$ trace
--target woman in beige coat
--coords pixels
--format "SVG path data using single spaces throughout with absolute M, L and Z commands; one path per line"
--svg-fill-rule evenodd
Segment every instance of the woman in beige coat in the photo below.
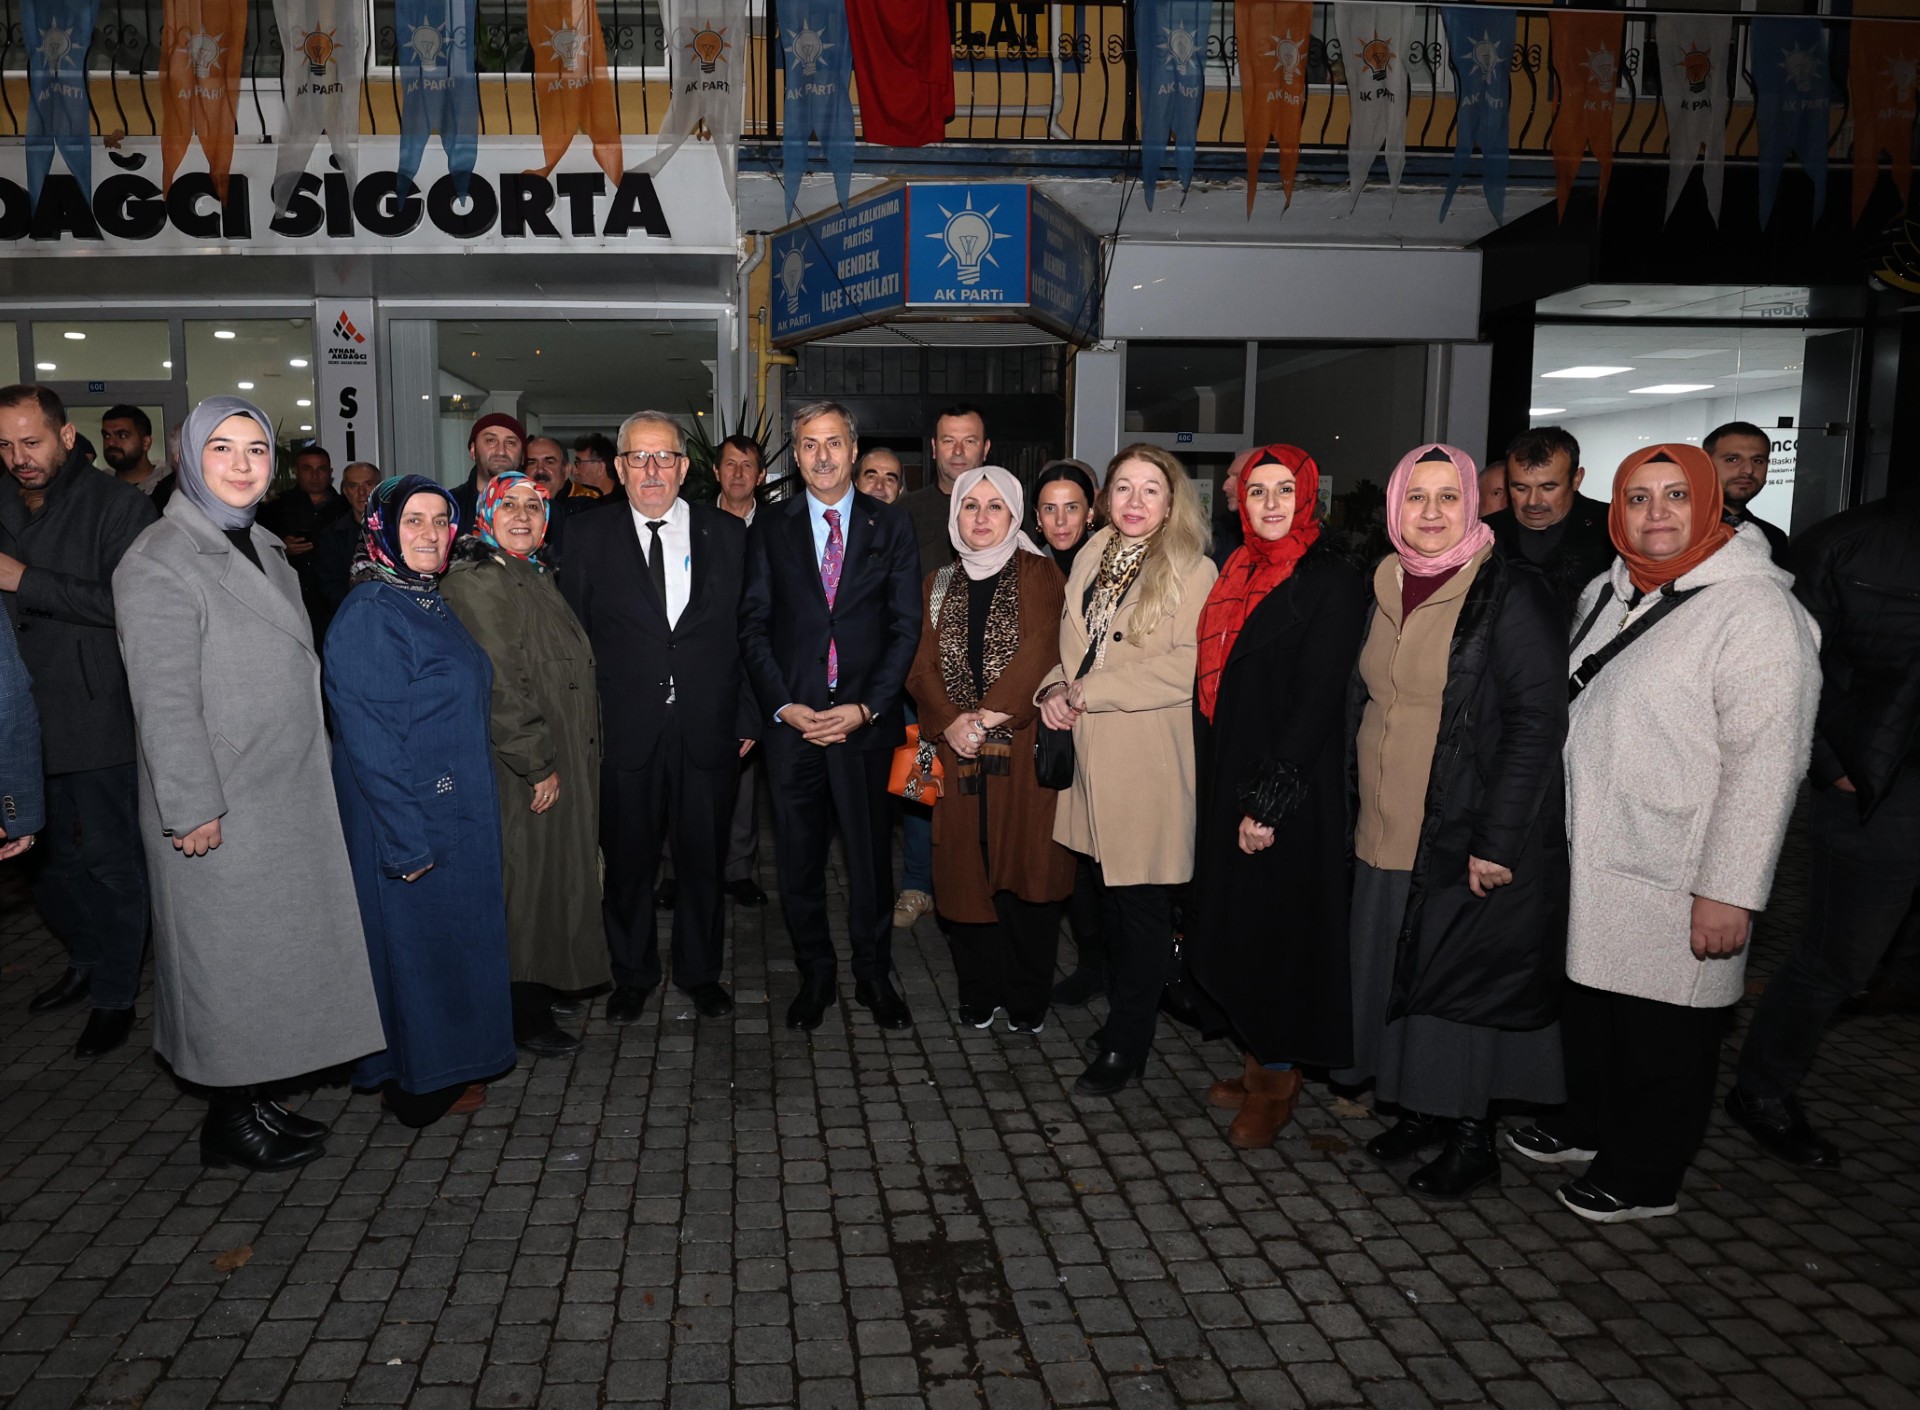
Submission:
M 1199 615 L 1217 573 L 1209 559 L 1207 522 L 1190 479 L 1178 459 L 1156 447 L 1134 444 L 1109 462 L 1101 504 L 1108 526 L 1087 541 L 1068 580 L 1060 634 L 1060 663 L 1035 694 L 1047 726 L 1073 731 L 1074 780 L 1059 800 L 1053 839 L 1094 860 L 1104 885 L 1104 927 L 1109 943 L 1110 1017 L 1098 1037 L 1100 1051 L 1075 1085 L 1085 1095 L 1111 1095 L 1142 1072 L 1151 1047 L 1173 934 L 1170 887 L 1187 882 L 1192 874 L 1196 783 L 1192 713 Z

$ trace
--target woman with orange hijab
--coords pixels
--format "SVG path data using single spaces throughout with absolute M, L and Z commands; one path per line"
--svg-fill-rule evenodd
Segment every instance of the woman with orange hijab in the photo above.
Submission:
M 1820 682 L 1816 628 L 1791 594 L 1792 577 L 1774 566 L 1759 527 L 1723 524 L 1721 487 L 1709 456 L 1693 445 L 1662 443 L 1629 456 L 1615 476 L 1608 526 L 1620 559 L 1583 592 L 1575 617 L 1566 762 L 1572 880 L 1563 1033 L 1568 1102 L 1563 1112 L 1507 1136 L 1512 1148 L 1543 1164 L 1592 1163 L 1557 1192 L 1567 1209 L 1595 1223 L 1643 1219 L 1675 1213 L 1680 1182 L 1699 1147 L 1710 1116 L 1726 1009 L 1741 998 L 1752 913 L 1765 907 L 1786 825 L 1808 757 Z
M 1317 463 L 1303 449 L 1278 443 L 1253 452 L 1238 473 L 1238 517 L 1244 543 L 1229 556 L 1201 614 L 1195 723 L 1198 784 L 1196 871 L 1184 948 L 1193 976 L 1226 1013 L 1245 1052 L 1243 1074 L 1212 1085 L 1209 1103 L 1237 1111 L 1227 1137 L 1239 1149 L 1269 1147 L 1291 1117 L 1302 1079 L 1296 1063 L 1332 1067 L 1352 1061 L 1347 902 L 1346 791 L 1342 736 L 1347 688 L 1364 629 L 1366 594 L 1360 575 L 1319 542 Z

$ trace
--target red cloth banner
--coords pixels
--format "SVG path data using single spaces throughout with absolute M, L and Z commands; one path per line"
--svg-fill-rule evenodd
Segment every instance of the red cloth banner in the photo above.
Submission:
M 1884 152 L 1890 160 L 1892 181 L 1904 205 L 1909 197 L 1912 173 L 1911 137 L 1916 119 L 1916 94 L 1920 70 L 1920 27 L 1905 22 L 1856 20 L 1851 23 L 1849 78 L 1850 110 L 1854 127 L 1853 150 L 1852 217 L 1857 224 L 1879 179 L 1879 159 Z
M 610 182 L 617 186 L 624 168 L 623 151 L 612 81 L 608 73 L 603 35 L 594 0 L 528 0 L 529 41 L 534 53 L 534 88 L 545 162 L 538 174 L 549 175 L 572 143 L 575 134 L 585 131 L 592 142 L 595 158 Z
M 858 94 L 862 137 L 867 143 L 904 147 L 920 147 L 940 141 L 956 109 L 949 10 L 946 0 L 845 0 Z
M 1558 215 L 1563 219 L 1574 181 L 1586 150 L 1591 149 L 1599 169 L 1597 203 L 1604 206 L 1613 162 L 1615 142 L 1615 111 L 1624 21 L 1621 16 L 1596 13 L 1555 13 L 1551 19 L 1550 46 L 1558 99 L 1549 143 L 1554 163 Z
M 1290 207 L 1299 162 L 1313 5 L 1292 0 L 1236 0 L 1235 17 L 1244 118 L 1247 167 L 1247 209 L 1250 216 L 1256 194 L 1259 169 L 1269 142 L 1276 144 L 1286 207 Z
M 199 136 L 217 197 L 226 202 L 236 126 L 236 114 L 247 28 L 248 0 L 165 0 L 161 41 L 163 190 L 167 190 L 195 135 Z

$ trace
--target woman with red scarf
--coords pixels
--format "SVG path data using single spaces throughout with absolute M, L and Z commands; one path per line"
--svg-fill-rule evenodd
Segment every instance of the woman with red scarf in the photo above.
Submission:
M 1238 512 L 1245 541 L 1227 561 L 1201 613 L 1195 723 L 1199 784 L 1194 903 L 1184 946 L 1193 975 L 1228 1015 L 1245 1051 L 1243 1075 L 1218 1082 L 1208 1091 L 1211 1104 L 1236 1110 L 1228 1140 L 1239 1149 L 1266 1148 L 1290 1119 L 1302 1079 L 1297 1063 L 1331 1067 L 1351 1062 L 1343 724 L 1347 689 L 1364 629 L 1366 594 L 1360 575 L 1318 542 L 1318 467 L 1309 454 L 1291 445 L 1275 444 L 1253 453 L 1239 474 Z

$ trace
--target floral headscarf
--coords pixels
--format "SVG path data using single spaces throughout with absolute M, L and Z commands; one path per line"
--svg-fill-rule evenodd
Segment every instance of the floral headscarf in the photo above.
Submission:
M 419 494 L 437 494 L 446 500 L 449 511 L 448 547 L 459 532 L 461 511 L 449 490 L 432 480 L 418 474 L 390 477 L 375 487 L 369 499 L 363 526 L 361 544 L 349 574 L 352 583 L 378 581 L 410 591 L 437 592 L 438 578 L 446 570 L 444 561 L 440 573 L 422 573 L 406 565 L 399 535 L 401 513 L 410 499 Z
M 539 555 L 540 549 L 522 555 L 505 546 L 495 537 L 494 524 L 496 510 L 511 489 L 520 484 L 527 484 L 539 491 L 539 485 L 522 471 L 506 471 L 495 475 L 481 493 L 477 503 L 474 533 L 486 545 L 510 556 L 518 557 L 544 571 L 546 565 Z M 545 492 L 539 494 L 544 524 L 550 527 L 552 510 Z M 545 542 L 543 530 L 542 548 Z

